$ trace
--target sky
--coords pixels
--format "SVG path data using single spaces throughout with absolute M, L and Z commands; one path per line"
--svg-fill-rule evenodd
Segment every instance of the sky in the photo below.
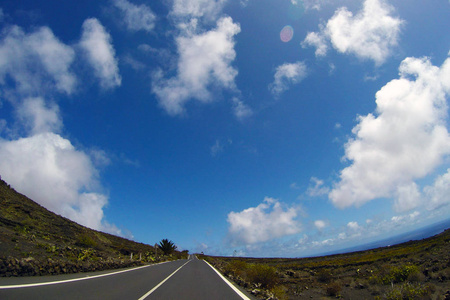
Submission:
M 210 254 L 267 257 L 305 257 L 364 244 L 414 230 L 450 218 L 450 143 L 448 106 L 450 91 L 450 0 L 282 0 L 169 0 L 153 1 L 131 0 L 75 1 L 45 0 L 2 0 L 0 5 L 0 176 L 12 187 L 54 212 L 89 227 L 152 245 L 164 238 L 172 239 L 180 249 Z

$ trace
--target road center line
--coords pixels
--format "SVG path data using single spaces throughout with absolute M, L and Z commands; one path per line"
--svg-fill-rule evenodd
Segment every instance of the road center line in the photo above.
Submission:
M 210 264 L 205 260 L 202 260 L 206 263 L 220 276 L 222 280 L 230 286 L 243 300 L 252 300 L 248 297 L 237 288 L 228 280 L 218 271 Z
M 177 272 L 188 263 L 192 260 L 189 260 L 185 263 L 162 281 L 152 289 L 145 294 L 137 300 L 142 300 L 149 296 L 151 294 L 164 283 Z
M 47 282 L 39 283 L 21 284 L 17 285 L 12 285 L 0 286 L 0 289 L 7 289 L 22 288 L 33 287 L 49 285 L 59 284 L 72 282 L 85 280 L 109 276 L 136 270 L 143 268 L 154 266 L 160 264 L 166 263 L 168 262 L 164 262 L 162 263 L 154 264 L 150 265 L 142 266 L 130 269 L 118 271 L 116 272 L 98 275 L 84 277 L 71 279 L 56 281 Z

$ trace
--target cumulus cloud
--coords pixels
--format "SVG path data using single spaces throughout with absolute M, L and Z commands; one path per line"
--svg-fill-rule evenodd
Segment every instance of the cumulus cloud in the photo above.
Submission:
M 422 203 L 421 194 L 418 187 L 416 183 L 412 182 L 406 185 L 402 185 L 397 188 L 395 201 L 394 204 L 394 209 L 399 212 L 407 211 L 413 209 L 417 207 Z
M 152 88 L 153 92 L 157 95 L 160 106 L 171 115 L 178 115 L 184 113 L 184 106 L 190 99 L 195 99 L 201 102 L 208 102 L 212 100 L 211 94 L 209 88 L 213 87 L 220 88 L 235 89 L 235 84 L 234 79 L 238 72 L 231 65 L 236 56 L 233 37 L 240 32 L 240 26 L 232 21 L 231 17 L 223 17 L 217 21 L 217 28 L 197 34 L 188 32 L 176 38 L 176 41 L 179 57 L 176 76 L 168 79 L 164 78 L 162 71 L 154 73 Z
M 327 222 L 323 220 L 316 220 L 314 223 L 315 227 L 319 230 L 321 230 L 325 228 L 327 226 Z
M 353 221 L 351 223 L 350 221 L 347 225 L 348 228 L 354 231 L 358 231 L 360 228 L 359 224 L 357 222 Z
M 47 132 L 59 132 L 62 127 L 62 121 L 59 114 L 59 108 L 55 103 L 48 105 L 46 104 L 43 98 L 39 97 L 34 98 L 26 98 L 18 109 L 17 113 L 21 124 L 25 127 L 26 130 L 32 134 L 35 134 Z
M 393 226 L 397 227 L 403 225 L 410 224 L 421 214 L 417 211 L 415 211 L 413 212 L 405 215 L 393 216 L 391 219 L 391 226 Z
M 430 209 L 437 209 L 450 204 L 450 169 L 447 169 L 447 172 L 445 174 L 438 176 L 433 185 L 425 187 L 424 192 L 425 192 L 429 210 Z
M 200 18 L 213 19 L 221 11 L 223 7 L 227 0 L 174 0 L 173 6 L 171 12 L 172 15 L 176 17 L 187 17 Z
M 76 76 L 71 72 L 70 67 L 74 59 L 75 54 L 73 49 L 59 41 L 48 27 L 42 27 L 31 33 L 25 33 L 19 26 L 12 26 L 5 29 L 1 35 L 0 46 L 0 84 L 5 85 L 7 75 L 15 82 L 14 92 L 23 95 L 35 96 L 47 90 L 57 90 L 68 94 L 72 93 L 76 85 Z
M 155 26 L 156 16 L 153 12 L 148 6 L 143 4 L 139 5 L 132 4 L 132 3 L 126 0 L 113 0 L 114 6 L 119 9 L 122 13 L 122 19 L 125 24 L 129 30 L 136 31 L 143 30 L 149 32 L 153 30 Z
M 294 63 L 286 63 L 277 67 L 276 72 L 274 76 L 274 82 L 268 86 L 270 90 L 275 96 L 278 96 L 289 88 L 289 85 L 298 83 L 302 81 L 306 77 L 307 73 L 307 69 L 306 65 L 302 62 L 298 62 Z
M 296 218 L 298 214 L 298 209 L 294 207 L 283 209 L 281 203 L 276 199 L 265 197 L 264 202 L 255 207 L 251 207 L 240 212 L 229 212 L 227 220 L 229 224 L 229 233 L 232 239 L 235 244 L 253 244 L 266 241 L 288 235 L 299 233 L 301 229 L 300 225 Z
M 314 32 L 309 32 L 306 37 L 304 41 L 302 43 L 302 47 L 305 48 L 309 46 L 312 46 L 316 48 L 315 55 L 319 57 L 321 56 L 325 56 L 327 54 L 328 50 L 328 43 L 326 37 L 323 33 L 319 32 L 320 33 Z
M 316 55 L 321 56 L 325 55 L 327 51 L 327 41 L 330 41 L 333 47 L 341 53 L 349 54 L 353 54 L 362 59 L 368 59 L 372 60 L 378 65 L 382 64 L 391 53 L 393 47 L 397 46 L 400 31 L 403 20 L 392 16 L 393 8 L 387 4 L 382 0 L 366 0 L 363 5 L 363 9 L 355 15 L 345 7 L 339 8 L 325 26 L 321 27 L 318 33 L 313 32 L 309 33 L 303 42 L 303 46 L 312 46 L 316 47 Z
M 0 167 L 2 177 L 16 189 L 50 210 L 69 218 L 83 225 L 100 230 L 111 229 L 109 224 L 103 222 L 103 209 L 107 202 L 107 197 L 101 193 L 89 192 L 98 187 L 97 178 L 98 174 L 91 161 L 90 157 L 83 152 L 76 150 L 69 140 L 63 138 L 59 135 L 47 132 L 11 141 L 0 139 Z
M 95 75 L 100 81 L 101 86 L 105 89 L 110 89 L 121 85 L 121 77 L 119 73 L 118 63 L 115 55 L 115 51 L 111 43 L 111 37 L 99 21 L 95 17 L 84 21 L 83 26 L 82 24 L 83 31 L 80 43 L 81 48 L 85 51 L 87 59 L 94 69 Z
M 431 173 L 437 167 L 443 163 L 444 159 L 450 152 L 450 137 L 446 127 L 447 117 L 447 105 L 446 98 L 450 92 L 450 58 L 448 58 L 440 68 L 432 65 L 428 58 L 405 58 L 400 67 L 400 79 L 392 80 L 376 93 L 376 113 L 359 117 L 359 122 L 353 129 L 354 136 L 345 145 L 345 158 L 352 163 L 340 172 L 340 179 L 328 196 L 335 205 L 341 208 L 353 205 L 359 206 L 368 201 L 378 198 L 391 197 L 400 192 L 395 208 L 400 211 L 412 208 L 417 205 L 417 193 L 412 182 L 416 179 L 423 178 Z
M 0 170 L 2 178 L 16 189 L 50 210 L 86 226 L 120 235 L 120 230 L 104 220 L 103 208 L 107 205 L 108 197 L 102 193 L 98 178 L 98 172 L 88 154 L 75 148 L 70 141 L 57 134 L 62 131 L 63 123 L 57 103 L 47 99 L 54 99 L 56 93 L 73 94 L 78 78 L 69 70 L 75 55 L 73 48 L 60 42 L 48 27 L 42 27 L 30 33 L 25 33 L 19 26 L 11 26 L 4 30 L 0 40 L 0 87 L 12 104 L 15 111 L 15 130 L 13 139 L 0 138 Z

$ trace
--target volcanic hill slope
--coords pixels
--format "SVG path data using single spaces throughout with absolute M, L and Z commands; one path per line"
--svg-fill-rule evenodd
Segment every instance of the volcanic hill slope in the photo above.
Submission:
M 51 212 L 25 196 L 15 191 L 4 181 L 0 179 L 0 276 L 27 276 L 72 273 L 112 269 L 140 265 L 146 263 L 178 258 L 188 253 L 175 252 L 171 257 L 162 257 L 161 252 L 156 252 L 154 247 L 109 234 L 90 229 Z

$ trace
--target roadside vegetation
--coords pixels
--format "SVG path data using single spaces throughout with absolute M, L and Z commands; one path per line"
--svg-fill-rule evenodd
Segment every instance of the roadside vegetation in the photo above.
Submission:
M 199 258 L 207 260 L 229 278 L 246 289 L 257 298 L 264 299 L 331 299 L 386 299 L 390 300 L 413 299 L 441 299 L 450 300 L 450 229 L 433 237 L 419 241 L 413 241 L 393 246 L 358 252 L 328 256 L 297 259 L 275 258 L 271 259 L 261 258 L 216 257 L 200 255 Z

